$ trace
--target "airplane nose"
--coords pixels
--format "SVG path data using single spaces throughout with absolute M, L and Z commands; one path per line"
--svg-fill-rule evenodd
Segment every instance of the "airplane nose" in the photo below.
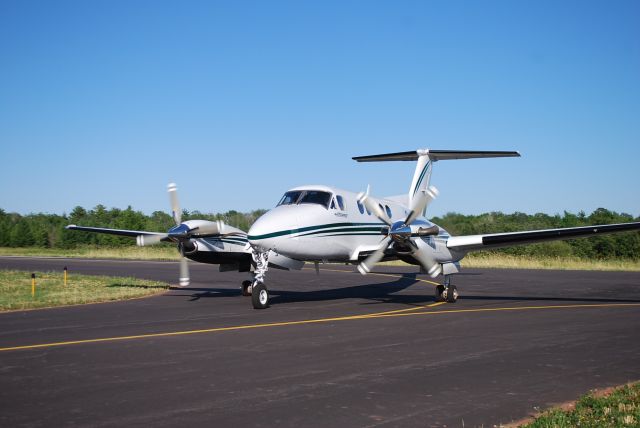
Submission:
M 275 249 L 277 236 L 279 236 L 276 223 L 275 218 L 270 211 L 258 218 L 249 229 L 247 238 L 251 245 L 260 249 L 265 250 Z

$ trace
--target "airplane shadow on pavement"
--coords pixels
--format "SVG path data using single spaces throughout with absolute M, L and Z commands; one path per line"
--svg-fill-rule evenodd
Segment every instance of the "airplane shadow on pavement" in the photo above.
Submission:
M 392 281 L 384 282 L 379 282 L 327 289 L 313 289 L 306 291 L 297 291 L 274 288 L 269 290 L 270 294 L 270 304 L 275 305 L 299 302 L 331 301 L 347 299 L 363 299 L 369 301 L 361 304 L 373 304 L 392 303 L 410 305 L 421 305 L 434 301 L 433 293 L 429 286 L 418 289 L 419 293 L 413 294 L 396 294 L 409 288 L 418 282 L 417 275 L 413 273 L 399 272 L 402 276 Z M 458 301 L 497 302 L 543 302 L 566 303 L 640 303 L 640 299 L 628 298 L 586 297 L 578 297 L 517 295 L 465 294 L 465 287 L 457 287 L 461 293 Z M 189 302 L 205 298 L 239 297 L 240 292 L 239 288 L 218 288 L 172 287 L 171 291 L 183 291 L 190 294 L 174 293 L 167 294 L 164 296 L 181 297 L 190 296 Z
M 285 303 L 340 300 L 352 298 L 372 300 L 372 303 L 390 303 L 421 304 L 433 300 L 431 289 L 427 295 L 422 294 L 410 295 L 394 295 L 408 288 L 417 282 L 416 274 L 405 274 L 395 280 L 381 283 L 360 284 L 356 286 L 334 288 L 330 289 L 320 289 L 305 291 L 297 291 L 277 289 L 269 289 L 270 297 L 270 305 L 276 305 Z M 172 287 L 171 291 L 180 291 L 191 292 L 189 301 L 193 301 L 205 298 L 235 297 L 239 296 L 239 289 L 219 288 L 196 288 L 188 287 L 184 288 Z M 185 294 L 168 294 L 164 296 L 185 296 Z

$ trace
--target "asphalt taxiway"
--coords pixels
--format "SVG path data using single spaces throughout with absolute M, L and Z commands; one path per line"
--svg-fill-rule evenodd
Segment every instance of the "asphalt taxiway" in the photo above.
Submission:
M 0 426 L 177 426 L 492 426 L 517 420 L 543 407 L 573 399 L 589 390 L 640 380 L 640 273 L 512 270 L 468 270 L 455 278 L 461 297 L 455 305 L 434 303 L 432 281 L 412 268 L 386 267 L 363 278 L 349 266 L 326 265 L 317 276 L 312 268 L 297 272 L 269 270 L 267 278 L 272 296 L 271 309 L 253 310 L 249 298 L 239 296 L 239 284 L 247 275 L 230 272 L 220 274 L 215 266 L 192 263 L 190 287 L 173 289 L 163 295 L 121 302 L 4 313 L 0 314 Z M 73 272 L 150 278 L 176 283 L 178 263 L 0 257 L 0 267 L 26 270 L 60 270 L 67 265 L 72 278 Z

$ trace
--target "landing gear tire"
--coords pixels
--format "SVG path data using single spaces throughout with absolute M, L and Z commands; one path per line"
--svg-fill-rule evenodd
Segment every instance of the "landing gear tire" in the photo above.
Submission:
M 269 305 L 269 294 L 267 289 L 264 283 L 259 282 L 253 285 L 251 294 L 252 298 L 252 302 L 254 309 L 266 309 Z
M 252 283 L 250 280 L 246 280 L 242 282 L 241 289 L 242 296 L 246 296 L 245 297 L 253 295 L 252 294 Z
M 452 285 L 449 285 L 445 290 L 443 294 L 443 296 L 448 303 L 455 303 L 457 300 L 458 296 L 458 292 L 456 287 Z
M 455 303 L 458 298 L 458 292 L 456 287 L 451 284 L 451 275 L 444 275 L 444 284 L 438 284 L 436 291 L 436 300 L 441 301 L 445 301 L 449 303 Z

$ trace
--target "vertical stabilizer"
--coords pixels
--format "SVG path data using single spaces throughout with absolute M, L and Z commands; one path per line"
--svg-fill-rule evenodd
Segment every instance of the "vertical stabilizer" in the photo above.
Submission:
M 418 156 L 417 162 L 412 182 L 410 188 L 409 187 L 408 200 L 409 206 L 413 206 L 413 201 L 417 193 L 425 190 L 429 185 L 432 172 L 433 163 L 427 153 Z

